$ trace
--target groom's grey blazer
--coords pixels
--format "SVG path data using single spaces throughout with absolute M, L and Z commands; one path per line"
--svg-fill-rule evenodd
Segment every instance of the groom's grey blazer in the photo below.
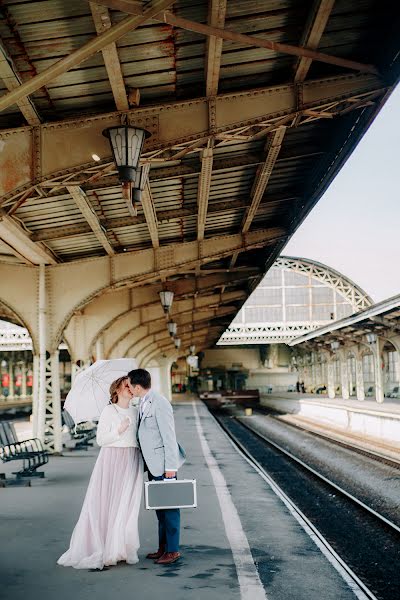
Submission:
M 138 438 L 143 457 L 151 474 L 156 477 L 163 475 L 167 471 L 177 471 L 184 462 L 186 456 L 182 447 L 177 443 L 175 431 L 174 418 L 171 403 L 162 395 L 150 389 L 148 400 L 147 398 L 142 417 L 139 415 Z

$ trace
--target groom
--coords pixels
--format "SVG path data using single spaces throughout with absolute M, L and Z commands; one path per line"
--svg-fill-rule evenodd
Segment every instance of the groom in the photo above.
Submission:
M 178 470 L 185 460 L 185 454 L 182 448 L 177 444 L 175 430 L 173 412 L 171 404 L 166 398 L 151 389 L 151 375 L 146 369 L 134 369 L 128 373 L 130 390 L 134 397 L 140 397 L 138 431 L 138 439 L 149 480 L 161 481 L 165 478 L 175 478 Z M 157 552 L 148 554 L 147 558 L 154 559 L 156 563 L 166 565 L 176 562 L 181 556 L 179 550 L 180 520 L 180 509 L 157 510 L 159 538 L 159 547 Z

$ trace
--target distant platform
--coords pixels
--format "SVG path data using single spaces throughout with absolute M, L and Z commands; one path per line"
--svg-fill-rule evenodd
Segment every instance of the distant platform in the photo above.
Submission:
M 289 393 L 262 394 L 261 401 L 262 405 L 283 413 L 294 414 L 316 422 L 328 425 L 353 434 L 364 436 L 380 441 L 385 441 L 400 447 L 400 400 L 388 398 L 382 403 L 377 403 L 374 399 L 368 398 L 362 401 L 352 398 L 346 400 L 342 398 L 331 399 L 324 395 Z
M 78 452 L 60 457 L 52 457 L 46 469 L 46 479 L 32 482 L 32 488 L 6 488 L 0 490 L 2 513 L 1 535 L 3 542 L 0 549 L 2 569 L 1 590 L 5 597 L 15 600 L 25 600 L 27 595 L 44 600 L 96 599 L 108 600 L 117 593 L 122 597 L 149 600 L 159 597 L 168 600 L 216 600 L 222 598 L 233 600 L 280 600 L 291 598 L 298 600 L 347 600 L 355 597 L 348 584 L 323 554 L 273 489 L 233 446 L 201 401 L 175 404 L 176 426 L 179 439 L 187 451 L 188 461 L 179 474 L 181 478 L 196 478 L 198 483 L 199 507 L 182 511 L 182 560 L 168 567 L 157 566 L 143 556 L 157 547 L 156 516 L 141 508 L 140 534 L 141 538 L 140 562 L 132 567 L 122 564 L 102 572 L 78 571 L 56 565 L 56 560 L 67 547 L 73 527 L 78 517 L 88 482 L 98 451 Z

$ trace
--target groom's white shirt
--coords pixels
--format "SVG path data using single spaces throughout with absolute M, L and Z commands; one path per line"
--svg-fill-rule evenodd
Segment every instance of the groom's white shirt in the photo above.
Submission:
M 139 407 L 139 410 L 140 418 L 142 417 L 145 409 L 145 406 L 147 402 L 149 399 L 151 390 L 149 390 L 141 399 Z

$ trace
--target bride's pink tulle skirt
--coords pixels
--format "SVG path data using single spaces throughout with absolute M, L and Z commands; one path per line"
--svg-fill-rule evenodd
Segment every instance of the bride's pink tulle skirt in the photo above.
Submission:
M 92 473 L 79 519 L 73 531 L 69 549 L 57 560 L 58 564 L 79 569 L 101 569 L 107 565 L 114 565 L 119 561 L 125 561 L 130 564 L 138 562 L 139 537 L 138 528 L 138 515 L 141 501 L 143 480 L 143 461 L 138 448 L 102 447 Z

